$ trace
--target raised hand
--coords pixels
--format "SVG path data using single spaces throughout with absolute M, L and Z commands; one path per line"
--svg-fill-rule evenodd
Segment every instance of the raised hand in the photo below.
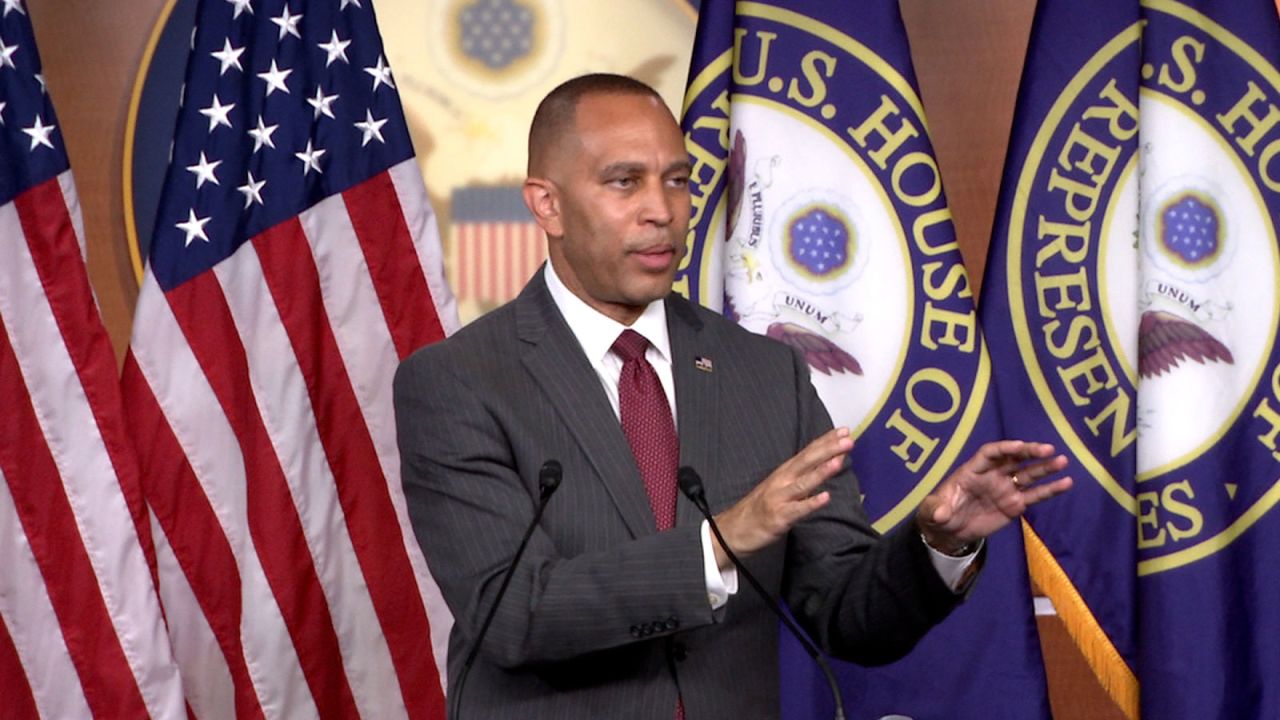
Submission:
M 717 524 L 732 550 L 740 556 L 746 556 L 771 544 L 782 537 L 800 520 L 828 503 L 831 495 L 820 489 L 825 482 L 840 471 L 853 444 L 848 428 L 836 428 L 819 437 L 778 468 L 733 506 L 716 516 Z M 713 541 L 717 562 L 722 570 L 732 565 L 718 541 Z
M 917 525 L 930 546 L 944 553 L 954 553 L 972 542 L 990 535 L 1022 515 L 1028 507 L 1066 491 L 1073 484 L 1070 476 L 1043 483 L 1039 481 L 1064 469 L 1068 462 L 1064 455 L 1055 455 L 1053 446 L 1048 444 L 1009 440 L 984 444 L 973 457 L 958 468 L 922 501 L 916 516 Z

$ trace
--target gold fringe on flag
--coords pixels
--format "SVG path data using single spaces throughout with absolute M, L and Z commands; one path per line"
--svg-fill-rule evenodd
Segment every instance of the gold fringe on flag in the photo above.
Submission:
M 1036 533 L 1024 519 L 1021 523 L 1030 575 L 1039 588 L 1051 599 L 1068 632 L 1102 686 L 1129 720 L 1139 720 L 1139 691 L 1138 680 L 1099 625 L 1096 619 L 1068 576 Z

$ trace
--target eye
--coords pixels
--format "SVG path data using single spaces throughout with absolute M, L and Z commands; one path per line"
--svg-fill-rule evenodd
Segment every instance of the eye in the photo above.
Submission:
M 686 175 L 677 175 L 668 178 L 667 182 L 670 187 L 677 188 L 684 188 L 688 186 L 689 182 L 689 177 Z
M 608 181 L 608 184 L 619 189 L 632 189 L 637 183 L 636 177 L 628 176 L 614 178 Z

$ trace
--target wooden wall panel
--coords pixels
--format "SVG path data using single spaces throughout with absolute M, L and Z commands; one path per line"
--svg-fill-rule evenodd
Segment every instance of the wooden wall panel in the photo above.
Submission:
M 911 43 L 913 59 L 930 130 L 962 252 L 976 289 L 982 278 L 1019 81 L 1034 9 L 1034 0 L 901 0 L 900 5 Z
M 85 228 L 90 277 L 118 359 L 126 347 L 137 286 L 129 263 L 122 210 L 121 173 L 125 124 L 134 78 L 152 27 L 166 0 L 27 0 L 26 4 L 35 30 L 47 85 L 53 99 L 76 180 Z
M 1089 669 L 1083 656 L 1075 646 L 1061 620 L 1055 616 L 1042 616 L 1037 618 L 1037 622 L 1048 680 L 1050 701 L 1055 720 L 1125 720 L 1124 714 L 1105 692 Z

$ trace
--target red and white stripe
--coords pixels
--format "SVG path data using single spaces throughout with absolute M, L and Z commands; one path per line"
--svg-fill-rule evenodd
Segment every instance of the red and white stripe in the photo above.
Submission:
M 409 525 L 400 483 L 390 379 L 400 358 L 456 329 L 456 308 L 443 278 L 439 240 L 418 169 L 411 159 L 256 236 L 212 270 L 164 293 L 148 273 L 139 298 L 124 379 L 131 420 L 143 439 L 139 449 L 147 499 L 155 514 L 160 583 L 190 706 L 199 717 L 441 718 L 443 665 L 450 621 Z
M 515 297 L 546 257 L 545 235 L 534 222 L 472 221 L 455 222 L 453 226 L 452 260 L 451 265 L 454 282 L 459 298 L 501 305 Z
M 31 188 L 0 209 L 0 396 L 5 400 L 0 423 L 0 711 L 5 717 L 182 717 L 185 713 L 182 690 L 164 622 L 153 576 L 151 534 L 141 497 L 137 467 L 124 426 L 115 360 L 89 284 L 84 258 L 78 203 L 69 171 Z

